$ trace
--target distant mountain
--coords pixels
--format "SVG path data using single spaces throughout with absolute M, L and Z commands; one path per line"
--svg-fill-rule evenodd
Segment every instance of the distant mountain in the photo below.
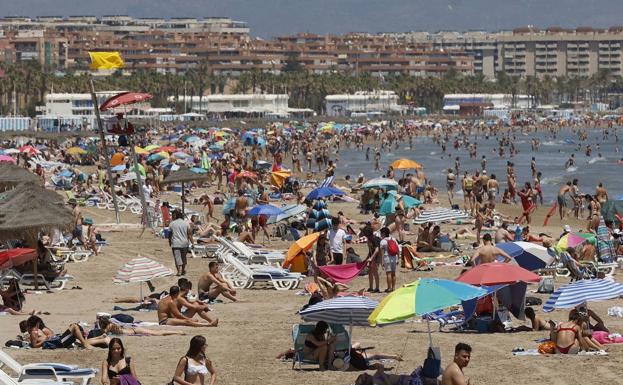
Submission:
M 248 22 L 253 35 L 269 38 L 274 36 L 299 32 L 326 33 L 340 33 L 356 31 L 377 32 L 395 31 L 484 30 L 510 29 L 521 26 L 532 25 L 543 27 L 555 26 L 568 27 L 582 26 L 605 27 L 623 24 L 623 1 L 619 0 L 219 0 L 80 0 L 1 0 L 0 15 L 5 16 L 93 15 L 114 14 L 126 14 L 137 17 L 225 16 Z

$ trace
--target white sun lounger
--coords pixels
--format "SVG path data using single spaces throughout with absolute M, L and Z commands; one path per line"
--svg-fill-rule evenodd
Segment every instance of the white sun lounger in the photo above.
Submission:
M 226 251 L 220 254 L 225 266 L 222 271 L 223 276 L 236 288 L 256 288 L 260 285 L 271 286 L 278 290 L 291 290 L 297 288 L 303 277 L 297 273 L 291 273 L 286 270 L 281 269 L 264 265 L 248 265 L 241 261 L 234 255 L 228 251 Z
M 87 385 L 96 375 L 98 371 L 92 368 L 80 368 L 74 365 L 69 365 L 58 363 L 37 363 L 22 365 L 5 352 L 0 349 L 0 366 L 1 370 L 0 376 L 5 375 L 14 382 L 8 382 L 8 384 L 74 384 Z M 7 367 L 18 375 L 16 380 L 10 378 L 3 370 Z M 5 385 L 1 378 L 0 384 Z

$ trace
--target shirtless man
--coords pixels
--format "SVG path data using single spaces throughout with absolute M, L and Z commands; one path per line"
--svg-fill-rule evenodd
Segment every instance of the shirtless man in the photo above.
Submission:
M 514 235 L 509 232 L 508 229 L 508 225 L 507 223 L 503 223 L 498 229 L 495 234 L 495 243 L 511 242 L 514 241 Z
M 181 278 L 177 281 L 180 288 L 180 294 L 175 301 L 177 307 L 180 312 L 191 319 L 195 314 L 207 321 L 213 326 L 218 326 L 218 318 L 214 319 L 207 314 L 211 310 L 207 305 L 199 301 L 191 302 L 186 298 L 192 287 L 192 283 L 185 278 Z M 185 308 L 185 310 L 181 309 Z
M 568 181 L 565 185 L 561 187 L 557 196 L 557 201 L 558 209 L 561 221 L 564 219 L 564 213 L 566 206 L 565 194 L 570 194 L 572 186 L 572 185 L 571 181 Z
M 235 201 L 235 216 L 238 222 L 246 217 L 246 212 L 248 205 L 248 201 L 247 197 L 244 196 L 244 192 L 243 190 L 239 190 L 238 192 L 238 196 Z
M 454 198 L 454 190 L 456 181 L 456 177 L 451 168 L 448 168 L 448 170 L 446 180 L 448 198 L 451 205 Z
M 602 183 L 600 182 L 597 187 L 595 195 L 600 204 L 604 205 L 603 204 L 608 201 L 608 193 L 606 189 L 604 188 Z
M 180 290 L 179 286 L 172 286 L 169 291 L 169 295 L 161 299 L 159 303 L 157 312 L 159 325 L 182 326 L 203 327 L 217 326 L 206 323 L 203 323 L 183 315 L 179 310 L 176 304 L 176 300 L 179 298 Z
M 209 271 L 200 276 L 198 283 L 198 292 L 200 300 L 215 300 L 220 294 L 234 302 L 239 301 L 236 297 L 236 291 L 223 277 L 219 271 L 218 263 L 213 261 L 209 263 Z
M 455 353 L 453 361 L 443 372 L 442 377 L 441 385 L 469 385 L 470 381 L 463 372 L 463 369 L 468 366 L 471 356 L 472 349 L 470 345 L 463 343 L 458 343 L 455 348 Z
M 498 255 L 502 255 L 504 258 L 504 262 L 506 263 L 510 262 L 512 258 L 504 251 L 496 247 L 492 243 L 492 239 L 491 235 L 487 233 L 483 237 L 483 241 L 484 245 L 478 248 L 475 253 L 471 257 L 469 262 L 475 265 L 476 258 L 480 258 L 478 264 L 481 264 L 495 262 Z

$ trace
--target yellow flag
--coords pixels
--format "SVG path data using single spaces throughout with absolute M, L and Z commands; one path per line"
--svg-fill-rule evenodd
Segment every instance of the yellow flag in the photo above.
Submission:
M 124 62 L 119 52 L 89 52 L 91 60 L 91 64 L 90 68 L 93 70 L 122 68 L 124 66 Z

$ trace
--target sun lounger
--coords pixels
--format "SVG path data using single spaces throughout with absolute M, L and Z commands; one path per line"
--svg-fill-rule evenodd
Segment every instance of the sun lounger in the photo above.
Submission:
M 287 271 L 280 268 L 272 267 L 264 265 L 249 265 L 238 259 L 237 256 L 227 251 L 220 254 L 225 266 L 222 271 L 223 276 L 236 288 L 244 288 L 248 289 L 258 287 L 259 284 L 272 286 L 277 290 L 291 290 L 297 288 L 303 278 L 300 274 Z
M 263 250 L 264 249 L 252 249 L 242 242 L 234 241 L 232 245 L 253 263 L 281 266 L 285 259 L 285 255 L 283 252 Z
M 463 310 L 457 310 L 446 313 L 442 312 L 444 311 L 439 311 L 425 315 L 423 318 L 430 321 L 437 321 L 439 325 L 440 332 L 444 327 L 448 326 L 453 325 L 457 327 L 457 329 L 462 329 L 462 327 L 466 322 Z
M 20 286 L 24 286 L 35 287 L 35 276 L 31 273 L 20 273 L 13 269 L 9 269 L 0 274 L 0 284 L 3 284 L 12 278 L 17 279 Z M 37 274 L 37 282 L 39 287 L 44 287 L 48 290 L 56 289 L 59 290 L 63 290 L 68 282 L 76 279 L 70 275 L 59 276 L 50 281 L 45 278 L 42 274 Z
M 37 385 L 42 380 L 50 380 L 50 383 L 57 383 L 61 381 L 85 385 L 89 383 L 97 373 L 97 369 L 87 368 L 79 368 L 73 365 L 68 365 L 57 363 L 39 363 L 22 365 L 5 352 L 0 350 L 0 366 L 3 370 L 6 366 L 18 375 L 18 383 L 25 384 L 35 382 L 30 380 L 37 380 Z

